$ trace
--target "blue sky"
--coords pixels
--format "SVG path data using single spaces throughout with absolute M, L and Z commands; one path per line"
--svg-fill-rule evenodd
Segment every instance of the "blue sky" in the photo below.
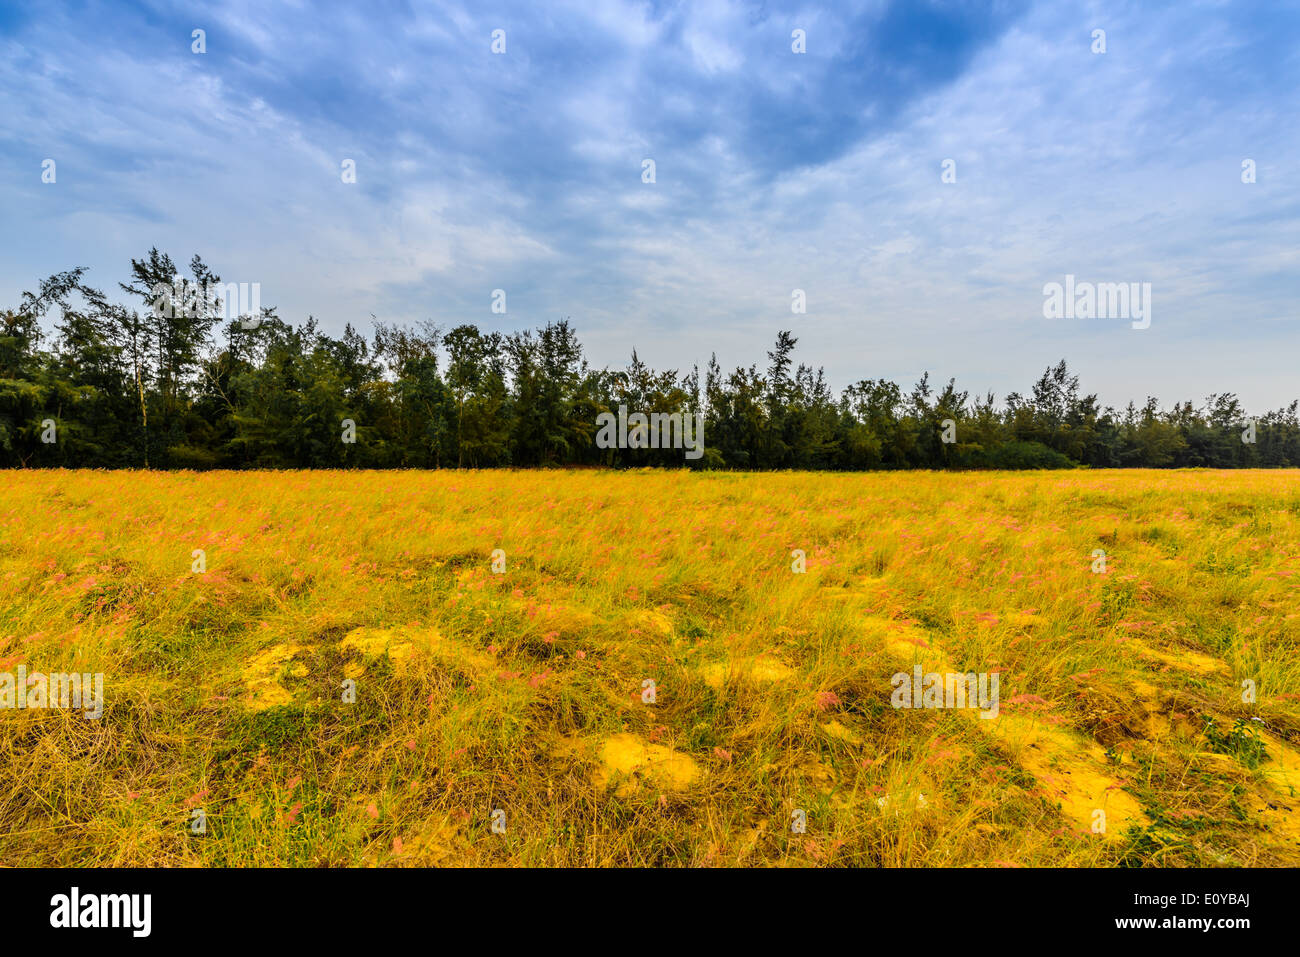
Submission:
M 622 365 L 633 347 L 655 367 L 687 369 L 716 351 L 724 367 L 761 362 L 778 328 L 795 331 L 802 360 L 825 367 L 834 386 L 881 375 L 908 386 L 925 370 L 977 392 L 1022 390 L 1062 355 L 1106 403 L 1157 395 L 1166 403 L 1231 390 L 1258 412 L 1300 395 L 1300 7 L 1238 3 L 888 3 L 813 4 L 577 2 L 498 4 L 10 4 L 0 4 L 0 308 L 52 271 L 88 265 L 92 284 L 115 289 L 131 259 L 156 244 L 180 263 L 197 251 L 228 281 L 260 282 L 263 302 L 293 322 L 313 313 L 326 329 L 425 319 L 511 331 L 571 317 L 595 365 Z M 1044 319 L 1043 286 L 1070 273 L 1084 281 L 1152 283 L 1152 325 L 1140 331 L 1121 319 Z M 793 289 L 806 291 L 807 314 L 790 313 Z M 206 54 L 191 53 L 192 30 L 206 30 Z M 489 311 L 496 288 L 507 293 L 506 315 Z M 57 182 L 40 182 L 44 159 L 56 160 Z M 357 183 L 341 182 L 343 160 L 356 161 Z M 1255 160 L 1257 182 L 1241 182 L 1242 160 Z M 807 53 L 791 52 L 793 30 L 805 30 Z M 642 160 L 655 160 L 656 183 L 642 183 Z M 955 160 L 956 183 L 941 183 L 943 160 Z M 1106 30 L 1106 53 L 1092 53 L 1094 29 Z M 495 29 L 505 30 L 506 53 L 490 50 Z

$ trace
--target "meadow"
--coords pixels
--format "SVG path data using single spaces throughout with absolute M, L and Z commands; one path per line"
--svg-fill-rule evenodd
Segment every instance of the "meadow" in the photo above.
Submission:
M 0 865 L 369 866 L 1298 866 L 1300 855 L 1300 482 L 1288 471 L 1151 471 L 820 473 L 558 471 L 222 472 L 7 471 L 0 509 L 0 673 L 103 673 L 103 716 L 68 708 L 0 709 Z M 996 674 L 1001 693 L 996 719 L 969 708 L 894 708 L 892 678 L 918 665 L 926 672 Z

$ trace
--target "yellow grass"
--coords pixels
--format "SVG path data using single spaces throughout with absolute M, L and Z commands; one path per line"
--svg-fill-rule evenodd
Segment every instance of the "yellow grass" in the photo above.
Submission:
M 0 672 L 103 672 L 106 706 L 98 721 L 69 709 L 0 709 L 0 865 L 1083 865 L 1300 865 L 1300 484 L 1290 472 L 1149 472 L 768 475 L 586 472 L 7 473 L 0 509 Z M 917 664 L 925 671 L 997 673 L 1001 690 L 997 719 L 971 709 L 893 708 L 891 676 Z M 806 573 L 791 571 L 794 549 L 806 553 Z M 1106 552 L 1106 573 L 1093 573 L 1094 549 Z M 492 572 L 493 550 L 505 551 L 505 573 Z

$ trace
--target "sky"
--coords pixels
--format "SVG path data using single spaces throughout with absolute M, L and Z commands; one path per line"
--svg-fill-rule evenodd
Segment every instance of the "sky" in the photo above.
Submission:
M 824 369 L 833 387 L 880 376 L 909 387 L 924 371 L 977 393 L 1027 391 L 1046 366 L 1066 357 L 1087 391 L 1116 406 L 1158 395 L 1164 405 L 1230 390 L 1258 413 L 1300 397 L 1300 4 L 1233 3 L 864 2 L 836 4 L 576 2 L 468 3 L 0 3 L 0 309 L 55 271 L 85 265 L 89 284 L 112 290 L 152 245 L 184 263 L 196 252 L 228 282 L 259 282 L 262 302 L 293 323 L 312 315 L 327 332 L 425 320 L 511 332 L 569 318 L 596 366 L 622 367 L 633 349 L 656 369 L 762 364 L 779 329 L 799 337 L 796 359 Z M 1046 318 L 1044 286 L 1070 275 L 1079 283 L 1150 283 L 1149 327 L 1122 318 Z M 494 290 L 505 291 L 505 313 L 493 312 Z M 793 312 L 794 290 L 802 290 L 807 311 Z

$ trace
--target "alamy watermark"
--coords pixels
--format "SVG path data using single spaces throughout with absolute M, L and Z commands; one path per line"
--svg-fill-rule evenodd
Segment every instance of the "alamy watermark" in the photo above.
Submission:
M 152 896 L 148 893 L 116 894 L 82 894 L 78 886 L 72 886 L 69 894 L 57 894 L 50 898 L 51 913 L 49 921 L 52 928 L 61 929 L 92 928 L 128 928 L 135 938 L 150 937 Z
M 1050 319 L 1072 318 L 1129 319 L 1133 329 L 1147 329 L 1151 321 L 1151 283 L 1108 283 L 1076 282 L 1074 274 L 1066 274 L 1065 283 L 1051 282 L 1044 285 L 1043 317 Z
M 986 673 L 925 673 L 918 663 L 911 674 L 900 672 L 893 675 L 891 682 L 894 689 L 890 702 L 894 708 L 979 708 L 983 719 L 997 718 L 999 711 L 999 675 Z
M 16 673 L 0 671 L 0 709 L 11 709 L 84 708 L 86 719 L 99 719 L 103 712 L 103 674 L 54 673 L 46 674 L 38 672 L 28 673 L 25 665 L 19 665 Z
M 595 421 L 600 430 L 596 437 L 596 446 L 601 449 L 685 449 L 686 460 L 698 460 L 704 453 L 704 421 L 702 413 L 633 413 L 629 416 L 626 405 L 619 405 L 617 418 L 612 412 L 601 412 Z
M 237 282 L 210 282 L 202 284 L 194 283 L 177 276 L 172 283 L 157 283 L 151 288 L 152 308 L 155 317 L 169 318 L 178 315 L 193 319 L 208 314 L 208 310 L 225 321 L 239 320 L 240 327 L 249 330 L 255 329 L 262 323 L 261 310 L 260 283 Z

